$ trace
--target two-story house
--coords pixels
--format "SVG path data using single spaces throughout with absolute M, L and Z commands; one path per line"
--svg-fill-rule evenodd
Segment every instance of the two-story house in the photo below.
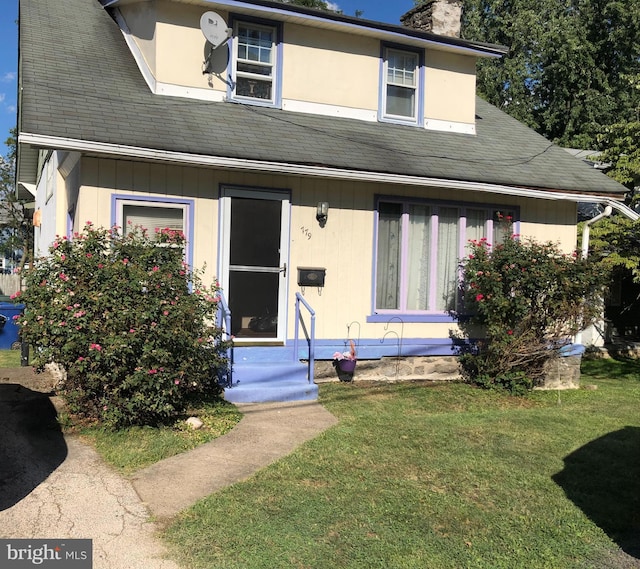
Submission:
M 328 361 L 353 338 L 359 358 L 373 368 L 384 357 L 402 357 L 395 376 L 443 377 L 425 364 L 425 358 L 452 356 L 450 331 L 456 325 L 448 311 L 455 305 L 459 263 L 470 239 L 499 238 L 498 214 L 513 215 L 516 232 L 533 239 L 557 241 L 566 252 L 575 248 L 577 203 L 597 201 L 621 210 L 624 188 L 474 95 L 476 60 L 503 56 L 507 48 L 459 39 L 459 0 L 441 0 L 409 13 L 405 26 L 381 23 L 265 0 L 65 0 L 64 6 L 50 0 L 20 0 L 18 184 L 35 196 L 37 253 L 44 254 L 56 235 L 71 235 L 89 220 L 98 225 L 128 227 L 128 223 L 182 229 L 188 237 L 187 261 L 221 282 L 231 315 L 231 331 L 235 338 L 235 376 L 245 386 L 253 379 L 298 377 L 283 362 L 309 358 L 306 340 L 293 352 L 300 305 L 310 334 L 309 314 L 300 297 L 315 311 L 315 359 Z M 239 386 L 228 390 L 228 398 L 266 399 L 315 396 L 315 386 L 307 384 L 302 395 L 284 389 L 244 396 Z M 426 21 L 427 31 L 407 26 Z M 452 22 L 441 19 L 458 7 Z M 420 370 L 409 367 L 420 357 Z

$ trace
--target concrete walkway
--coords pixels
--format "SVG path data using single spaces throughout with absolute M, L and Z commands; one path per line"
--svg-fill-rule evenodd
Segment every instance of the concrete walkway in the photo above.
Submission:
M 297 446 L 314 437 L 338 421 L 316 401 L 301 401 L 299 402 L 246 404 L 236 404 L 244 416 L 238 425 L 229 433 L 187 453 L 166 459 L 136 473 L 132 479 L 134 487 L 145 504 L 154 515 L 161 519 L 171 517 L 203 497 L 238 481 L 246 479 L 257 470 L 292 452 Z
M 82 538 L 93 540 L 94 569 L 180 569 L 177 565 L 166 558 L 167 552 L 156 536 L 155 518 L 163 522 L 212 492 L 249 477 L 257 470 L 288 454 L 298 446 L 338 421 L 317 402 L 299 402 L 238 405 L 245 416 L 231 432 L 192 451 L 167 459 L 139 472 L 130 480 L 122 477 L 105 464 L 94 450 L 75 437 L 63 436 L 55 422 L 55 410 L 46 389 L 26 370 L 14 373 L 0 369 L 0 534 L 0 538 L 23 538 L 46 539 Z

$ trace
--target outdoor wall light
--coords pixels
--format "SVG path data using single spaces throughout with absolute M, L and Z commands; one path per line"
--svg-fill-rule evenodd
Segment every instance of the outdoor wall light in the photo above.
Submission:
M 322 228 L 326 223 L 328 215 L 329 203 L 327 202 L 318 202 L 316 216 L 316 218 Z

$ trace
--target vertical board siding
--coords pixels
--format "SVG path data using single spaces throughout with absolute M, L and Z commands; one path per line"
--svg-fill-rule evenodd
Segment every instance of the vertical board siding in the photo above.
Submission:
M 384 195 L 520 207 L 521 235 L 539 240 L 557 240 L 567 252 L 575 247 L 575 204 L 537 200 L 436 188 L 425 188 L 244 172 L 220 171 L 212 169 L 86 158 L 82 162 L 82 183 L 76 219 L 81 228 L 88 219 L 99 225 L 109 226 L 111 216 L 111 195 L 115 193 L 194 199 L 194 267 L 201 268 L 206 264 L 205 283 L 217 278 L 218 256 L 219 191 L 222 185 L 261 189 L 288 190 L 291 194 L 290 256 L 288 262 L 288 338 L 293 337 L 295 293 L 300 291 L 317 313 L 317 339 L 346 339 L 348 324 L 358 321 L 361 338 L 383 338 L 386 323 L 366 323 L 372 307 L 375 211 L 375 195 Z M 454 323 L 405 323 L 403 333 L 405 338 L 448 338 Z M 303 290 L 297 283 L 297 267 L 317 267 L 327 269 L 324 288 L 307 287 Z M 322 228 L 316 219 L 317 202 L 329 202 L 328 221 Z M 358 326 L 353 326 L 351 335 L 358 335 Z M 389 329 L 399 327 L 394 323 Z

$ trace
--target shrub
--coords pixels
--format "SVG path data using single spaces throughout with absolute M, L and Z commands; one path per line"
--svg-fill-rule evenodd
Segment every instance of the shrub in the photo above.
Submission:
M 183 261 L 184 234 L 166 228 L 150 238 L 143 229 L 134 228 L 125 237 L 114 229 L 95 228 L 88 222 L 82 234 L 75 234 L 73 240 L 58 238 L 50 248 L 48 256 L 38 261 L 26 276 L 26 289 L 20 298 L 26 305 L 25 315 L 19 318 L 22 338 L 34 347 L 34 366 L 38 369 L 51 362 L 61 365 L 67 375 L 60 389 L 73 412 L 92 419 L 96 419 L 113 428 L 131 425 L 155 424 L 169 420 L 182 411 L 190 396 L 219 395 L 218 373 L 227 369 L 226 342 L 222 340 L 222 330 L 214 325 L 217 310 L 218 290 L 216 286 L 203 287 L 199 273 L 191 271 Z
M 460 360 L 465 377 L 471 382 L 487 387 L 503 387 L 514 393 L 522 393 L 542 381 L 546 361 L 559 355 L 561 349 L 571 343 L 574 335 L 595 321 L 601 314 L 602 275 L 594 269 L 590 261 L 581 259 L 576 253 L 565 255 L 552 243 L 538 243 L 532 240 L 522 240 L 508 231 L 501 242 L 492 247 L 485 239 L 470 242 L 470 254 L 463 262 L 462 295 L 462 309 L 457 313 L 463 340 L 460 344 Z

